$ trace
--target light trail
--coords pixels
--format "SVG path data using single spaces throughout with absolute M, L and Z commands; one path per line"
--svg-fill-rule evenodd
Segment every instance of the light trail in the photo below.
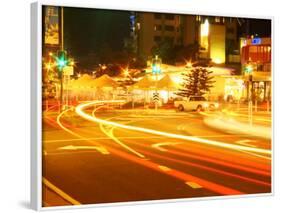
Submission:
M 216 193 L 223 195 L 239 195 L 244 194 L 246 193 L 218 184 L 214 183 L 198 177 L 173 169 L 164 171 L 160 168 L 159 169 L 159 164 L 149 161 L 145 159 L 141 158 L 135 156 L 113 148 L 109 148 L 110 152 L 118 156 L 141 165 L 159 172 L 161 172 L 168 175 L 176 178 L 185 182 L 196 182 L 205 188 Z M 60 121 L 61 116 L 67 111 L 63 111 L 57 118 L 57 121 L 60 126 L 64 130 L 73 135 L 91 143 L 93 143 L 93 142 L 82 136 L 65 127 Z
M 215 173 L 220 174 L 231 177 L 247 181 L 254 183 L 263 185 L 267 186 L 271 186 L 271 184 L 263 181 L 258 180 L 251 178 L 245 177 L 238 174 L 233 173 L 217 169 L 207 166 L 202 165 L 195 163 L 190 162 L 181 160 L 174 158 L 168 157 L 150 152 L 146 151 L 142 151 L 147 154 L 145 155 L 150 155 L 155 157 L 169 161 L 170 161 L 197 168 L 207 171 Z
M 165 150 L 171 154 L 181 157 L 185 157 L 193 159 L 211 163 L 226 167 L 248 172 L 266 176 L 271 176 L 271 172 L 269 171 L 264 171 L 264 168 L 257 168 L 251 166 L 253 165 L 245 164 L 235 164 L 232 162 L 230 162 L 224 158 L 222 159 L 220 159 L 212 158 L 208 156 L 204 156 L 201 154 L 195 153 L 197 154 L 188 153 L 189 149 L 188 151 L 184 150 L 183 152 L 169 149 L 170 150 Z M 139 143 L 136 143 L 136 145 L 143 148 L 147 148 L 146 146 Z M 145 150 L 141 149 L 142 152 L 146 152 Z M 176 157 L 173 159 L 177 159 L 179 157 Z M 253 154 L 249 152 L 248 154 Z M 147 154 L 149 155 L 148 151 Z
M 110 138 L 122 147 L 128 151 L 136 155 L 141 158 L 145 158 L 145 156 L 128 146 L 122 142 L 116 137 L 114 135 L 112 131 L 113 128 L 115 128 L 111 126 L 111 130 L 110 131 L 106 131 L 105 127 L 100 123 L 99 128 L 100 126 L 101 131 Z M 95 113 L 98 109 L 103 108 L 104 108 L 103 106 L 99 106 L 99 107 L 93 110 L 92 113 L 93 117 L 95 117 Z M 115 118 L 117 117 L 112 117 Z M 111 117 L 110 119 L 112 119 Z
M 267 154 L 271 154 L 271 150 L 268 150 L 259 148 L 240 146 L 242 145 L 229 144 L 219 141 L 215 141 L 206 139 L 198 138 L 191 136 L 182 135 L 165 132 L 145 128 L 126 125 L 114 122 L 101 119 L 92 116 L 84 112 L 85 109 L 90 107 L 96 104 L 107 103 L 122 103 L 123 101 L 114 100 L 112 101 L 94 101 L 89 103 L 85 103 L 78 105 L 75 109 L 76 113 L 83 118 L 93 122 L 100 123 L 105 125 L 109 125 L 125 129 L 142 132 L 146 133 L 151 134 L 159 135 L 171 138 L 175 138 L 185 140 L 196 142 L 224 148 L 235 150 L 240 150 L 259 153 Z

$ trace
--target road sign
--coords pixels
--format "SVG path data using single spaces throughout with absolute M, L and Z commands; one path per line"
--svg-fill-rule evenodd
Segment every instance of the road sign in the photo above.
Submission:
M 73 75 L 74 71 L 73 70 L 73 66 L 65 66 L 63 69 L 64 76 L 65 75 L 69 75 L 67 76 Z
M 154 102 L 159 101 L 159 93 L 155 93 L 157 92 L 153 93 L 153 100 L 156 101 Z

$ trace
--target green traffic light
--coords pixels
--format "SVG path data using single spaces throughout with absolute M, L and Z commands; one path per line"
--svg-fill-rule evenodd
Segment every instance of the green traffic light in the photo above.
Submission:
M 68 61 L 63 57 L 59 58 L 57 60 L 57 65 L 59 69 L 62 69 L 67 65 Z
M 249 74 L 253 72 L 253 67 L 251 65 L 247 65 L 245 68 L 245 72 Z

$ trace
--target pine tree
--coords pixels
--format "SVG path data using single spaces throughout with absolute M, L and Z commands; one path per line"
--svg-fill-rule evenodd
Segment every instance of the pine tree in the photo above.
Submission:
M 186 73 L 182 73 L 184 82 L 182 86 L 184 87 L 178 91 L 180 92 L 176 93 L 176 94 L 183 97 L 187 97 L 196 95 L 197 96 L 201 96 L 205 94 L 210 91 L 211 87 L 213 87 L 213 82 L 214 84 L 213 77 L 209 75 L 213 72 L 207 69 L 209 68 L 203 67 L 194 67 L 194 68 Z

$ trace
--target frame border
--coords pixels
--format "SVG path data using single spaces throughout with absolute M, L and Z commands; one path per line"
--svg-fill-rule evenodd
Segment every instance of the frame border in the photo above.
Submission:
M 81 209 L 91 208 L 121 206 L 125 206 L 149 204 L 157 204 L 183 202 L 220 200 L 229 199 L 260 197 L 271 196 L 275 196 L 275 173 L 274 169 L 275 161 L 275 138 L 274 134 L 275 130 L 274 119 L 273 119 L 275 112 L 275 103 L 274 98 L 275 94 L 274 65 L 275 50 L 274 45 L 275 21 L 274 16 L 267 16 L 247 15 L 236 13 L 227 14 L 218 12 L 212 12 L 188 10 L 171 8 L 163 9 L 154 9 L 146 7 L 139 8 L 135 6 L 114 6 L 105 3 L 87 2 L 64 2 L 56 0 L 38 0 L 37 2 L 31 3 L 31 30 L 30 28 L 31 36 L 31 61 L 31 71 L 30 75 L 31 83 L 31 112 L 31 132 L 30 130 L 31 137 L 31 163 L 30 161 L 31 169 L 30 173 L 31 177 L 31 192 L 30 196 L 31 202 L 31 208 L 38 211 Z M 271 128 L 272 137 L 271 142 L 271 149 L 272 153 L 271 164 L 271 193 L 264 193 L 240 195 L 218 196 L 191 198 L 169 199 L 142 201 L 135 201 L 111 203 L 91 204 L 86 204 L 70 206 L 65 206 L 43 207 L 42 196 L 42 111 L 42 71 L 41 73 L 42 65 L 42 10 L 43 6 L 53 6 L 72 7 L 90 9 L 98 9 L 126 11 L 151 12 L 166 13 L 173 13 L 187 15 L 196 15 L 217 16 L 266 19 L 271 20 L 271 42 L 272 46 L 271 63 L 272 92 L 271 117 L 272 121 Z

